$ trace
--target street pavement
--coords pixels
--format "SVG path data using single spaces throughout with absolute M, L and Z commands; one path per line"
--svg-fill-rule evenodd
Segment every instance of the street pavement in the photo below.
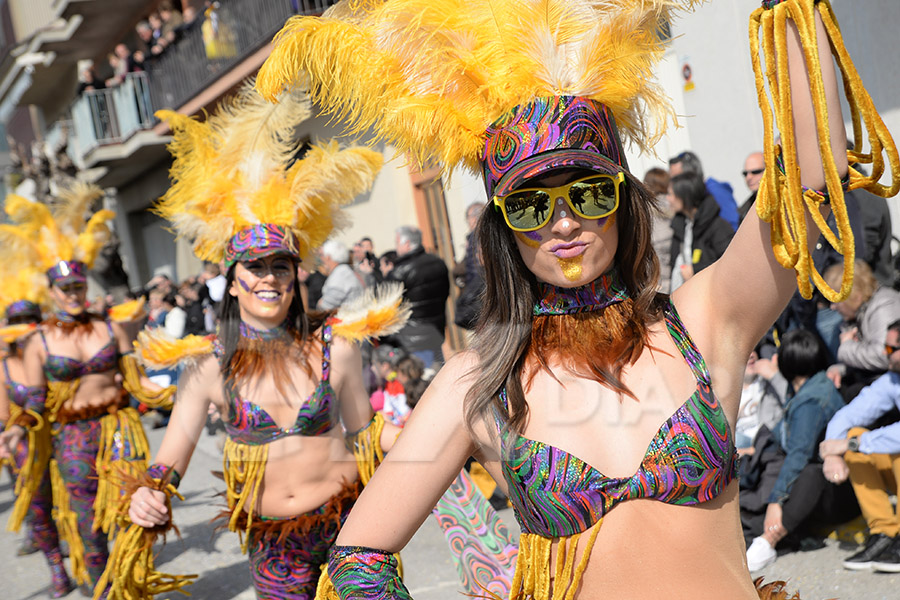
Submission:
M 171 573 L 198 573 L 200 578 L 188 589 L 195 600 L 254 600 L 254 595 L 245 556 L 241 554 L 237 535 L 228 531 L 215 532 L 209 521 L 217 514 L 223 499 L 217 495 L 225 484 L 212 476 L 211 471 L 221 470 L 221 454 L 214 438 L 204 432 L 181 487 L 185 502 L 176 502 L 174 509 L 175 521 L 181 532 L 181 539 L 172 536 L 160 552 L 157 564 L 163 571 Z M 900 575 L 845 571 L 840 561 L 854 550 L 850 547 L 827 539 L 825 547 L 812 551 L 784 554 L 771 566 L 757 574 L 765 577 L 766 581 L 777 579 L 787 580 L 789 590 L 800 593 L 803 600 L 900 600 Z M 461 594 L 455 569 L 448 547 L 435 520 L 429 517 L 402 554 L 408 587 L 416 600 L 466 599 Z M 49 598 L 49 573 L 42 555 L 15 556 L 22 536 L 4 531 L 0 536 L 0 600 L 25 600 Z M 7 475 L 2 475 L 0 486 L 0 522 L 6 523 L 14 500 L 12 486 Z M 164 431 L 147 428 L 153 452 L 159 445 Z M 514 533 L 518 531 L 510 509 L 500 512 Z M 181 594 L 167 594 L 164 598 L 177 599 Z M 76 590 L 68 598 L 80 597 Z

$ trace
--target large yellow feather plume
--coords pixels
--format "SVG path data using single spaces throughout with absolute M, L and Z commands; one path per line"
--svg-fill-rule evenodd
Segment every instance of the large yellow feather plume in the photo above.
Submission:
M 172 186 L 153 210 L 169 221 L 179 236 L 193 241 L 194 251 L 203 260 L 220 261 L 231 236 L 255 224 L 277 224 L 292 229 L 299 240 L 301 260 L 323 242 L 342 221 L 340 207 L 371 186 L 382 163 L 381 155 L 365 148 L 355 147 L 342 150 L 333 142 L 313 146 L 302 159 L 290 164 L 297 150 L 294 132 L 296 126 L 311 115 L 307 94 L 296 91 L 284 94 L 278 104 L 267 103 L 254 89 L 252 80 L 204 122 L 169 111 L 158 111 L 157 116 L 169 123 L 173 131 L 173 140 L 169 147 L 174 160 L 170 173 Z
M 338 4 L 320 17 L 292 17 L 274 40 L 274 50 L 260 71 L 256 85 L 264 97 L 273 101 L 286 87 L 308 86 L 313 100 L 326 112 L 346 121 L 355 134 L 373 129 L 377 136 L 412 156 L 420 165 L 431 164 L 450 170 L 461 163 L 476 171 L 484 148 L 484 133 L 489 125 L 510 109 L 539 97 L 566 95 L 587 97 L 609 106 L 623 135 L 644 150 L 651 148 L 675 115 L 666 97 L 653 79 L 653 68 L 665 49 L 661 31 L 677 10 L 691 8 L 701 0 L 357 0 Z
M 107 223 L 115 217 L 115 212 L 103 209 L 91 214 L 92 206 L 103 194 L 97 185 L 75 182 L 62 190 L 52 207 L 15 195 L 6 196 L 5 209 L 13 225 L 0 226 L 0 235 L 6 241 L 15 244 L 19 251 L 35 252 L 41 269 L 47 270 L 61 261 L 80 261 L 91 267 L 99 252 L 108 241 L 111 233 Z

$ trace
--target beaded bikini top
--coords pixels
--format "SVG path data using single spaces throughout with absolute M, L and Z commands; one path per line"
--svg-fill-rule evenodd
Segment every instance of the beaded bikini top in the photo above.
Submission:
M 688 334 L 670 300 L 665 313 L 667 328 L 696 378 L 697 389 L 659 429 L 652 439 L 637 472 L 629 478 L 608 477 L 581 459 L 557 447 L 521 436 L 515 437 L 502 429 L 500 415 L 495 415 L 505 457 L 502 467 L 515 513 L 523 532 L 554 538 L 573 535 L 585 531 L 601 520 L 618 503 L 637 498 L 650 498 L 671 504 L 694 505 L 713 499 L 721 493 L 737 474 L 738 459 L 729 425 L 722 407 L 711 390 L 711 381 L 705 362 Z M 505 388 L 500 395 L 502 405 L 508 406 Z
M 90 374 L 106 372 L 115 368 L 119 357 L 117 344 L 111 323 L 107 321 L 107 327 L 110 338 L 107 344 L 100 349 L 93 357 L 86 361 L 61 355 L 51 354 L 44 334 L 40 332 L 41 339 L 47 352 L 47 357 L 44 367 L 45 375 L 49 381 L 71 381 Z
M 330 350 L 332 335 L 331 325 L 325 325 L 322 330 L 323 350 L 322 374 L 319 383 L 300 408 L 293 425 L 288 428 L 280 428 L 265 409 L 250 401 L 240 397 L 232 385 L 225 386 L 228 403 L 228 415 L 224 422 L 227 433 L 236 442 L 248 445 L 266 444 L 285 437 L 294 435 L 315 436 L 323 434 L 331 430 L 339 422 L 336 411 L 335 392 L 330 383 Z

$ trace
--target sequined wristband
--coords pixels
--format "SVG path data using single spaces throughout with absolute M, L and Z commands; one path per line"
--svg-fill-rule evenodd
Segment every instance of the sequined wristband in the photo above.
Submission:
M 394 555 L 380 550 L 365 547 L 335 546 L 331 549 L 328 570 L 330 578 L 341 600 L 412 600 L 411 596 L 400 579 L 397 560 Z
M 25 386 L 25 400 L 23 408 L 24 411 L 30 411 L 39 415 L 43 413 L 45 409 L 47 394 L 46 388 L 42 386 Z
M 166 465 L 158 463 L 153 463 L 147 470 L 147 475 L 154 479 L 162 480 L 171 471 L 171 478 L 169 482 L 176 489 L 180 486 L 181 477 L 175 469 Z
M 819 190 L 805 186 L 801 186 L 801 188 L 804 193 L 811 192 L 820 198 L 819 204 L 829 205 L 831 200 L 830 195 L 827 190 Z M 779 151 L 776 157 L 776 163 L 782 175 L 786 174 L 785 173 L 783 154 Z M 850 174 L 849 171 L 840 181 L 842 190 L 846 193 L 849 189 L 850 179 Z

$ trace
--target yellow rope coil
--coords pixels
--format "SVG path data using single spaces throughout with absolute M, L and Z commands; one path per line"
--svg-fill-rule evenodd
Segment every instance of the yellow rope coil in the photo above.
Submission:
M 47 398 L 44 415 L 47 420 L 51 423 L 56 422 L 56 417 L 63 404 L 69 400 L 73 399 L 81 383 L 81 378 L 77 378 L 69 381 L 58 381 L 48 382 Z
M 27 455 L 24 463 L 19 467 L 14 489 L 16 499 L 7 526 L 8 531 L 18 532 L 29 510 L 32 500 L 44 477 L 52 455 L 52 444 L 49 426 L 43 418 L 31 411 L 26 411 L 37 419 L 37 425 L 26 430 Z M 11 427 L 22 413 L 22 409 L 11 403 L 10 408 L 11 417 L 6 428 Z
M 147 374 L 133 355 L 125 355 L 120 360 L 120 369 L 123 375 L 123 386 L 125 390 L 139 401 L 151 408 L 158 409 L 171 410 L 173 406 L 173 399 L 177 386 L 169 386 L 158 391 L 150 391 L 143 387 L 140 379 Z
M 829 0 L 786 0 L 770 9 L 759 8 L 752 14 L 749 27 L 751 55 L 764 127 L 764 151 L 766 167 L 756 201 L 758 217 L 771 224 L 771 237 L 775 256 L 783 267 L 796 269 L 799 289 L 804 298 L 811 298 L 813 282 L 830 302 L 842 301 L 849 295 L 852 285 L 855 250 L 840 177 L 832 152 L 825 92 L 816 35 L 816 12 L 820 15 L 842 78 L 852 118 L 855 147 L 847 153 L 850 163 L 871 164 L 873 173 L 868 177 L 850 169 L 849 189 L 863 188 L 879 196 L 890 197 L 900 191 L 900 159 L 895 145 L 863 84 L 844 46 Z M 787 58 L 786 22 L 790 19 L 797 26 L 808 72 L 815 116 L 819 147 L 826 181 L 826 192 L 831 204 L 838 230 L 837 237 L 828 227 L 818 208 L 825 198 L 824 193 L 802 189 L 796 150 Z M 829 244 L 844 256 L 844 271 L 840 290 L 834 290 L 824 280 L 813 264 L 807 242 L 806 215 L 807 210 Z M 878 183 L 885 170 L 885 154 L 891 169 L 891 186 L 883 186 Z M 870 153 L 862 153 L 863 124 L 870 148 Z M 781 135 L 781 147 L 774 143 L 776 126 Z M 779 155 L 784 160 L 783 172 L 778 165 Z
M 227 437 L 224 449 L 224 475 L 227 488 L 227 503 L 231 514 L 228 524 L 229 529 L 238 533 L 240 537 L 242 552 L 247 552 L 251 527 L 265 473 L 268 455 L 268 444 L 253 445 L 241 444 Z M 246 512 L 246 528 L 242 531 L 238 529 L 237 524 L 241 512 Z
M 355 433 L 347 436 L 347 444 L 353 452 L 356 460 L 360 479 L 365 486 L 374 474 L 375 470 L 384 458 L 384 454 L 380 442 L 385 423 L 382 413 L 378 412 L 366 427 Z
M 120 499 L 118 511 L 120 531 L 117 535 L 105 570 L 94 589 L 94 599 L 98 600 L 102 597 L 108 600 L 150 600 L 156 595 L 175 591 L 190 596 L 183 588 L 193 582 L 197 575 L 173 575 L 156 571 L 153 546 L 159 536 L 171 529 L 178 533 L 178 529 L 171 520 L 165 525 L 150 529 L 131 523 L 127 516 L 133 492 L 142 485 L 165 493 L 167 513 L 172 516 L 172 496 L 185 499 L 168 481 L 150 477 L 144 472 L 135 473 L 131 471 L 119 472 L 121 487 L 130 490 Z M 104 595 L 108 585 L 108 594 Z
M 96 499 L 94 503 L 94 530 L 100 529 L 109 534 L 117 520 L 117 507 L 122 499 L 122 490 L 115 476 L 119 473 L 129 473 L 135 476 L 148 468 L 149 445 L 138 414 L 134 408 L 126 407 L 108 415 L 101 417 L 101 437 L 96 462 L 96 469 L 98 476 L 98 486 Z
M 51 459 L 49 469 L 51 480 L 53 503 L 53 518 L 57 525 L 60 539 L 68 543 L 71 572 L 78 584 L 84 584 L 89 583 L 89 577 L 85 563 L 85 550 L 83 541 L 78 531 L 78 516 L 70 509 L 69 495 L 59 469 L 56 459 Z

